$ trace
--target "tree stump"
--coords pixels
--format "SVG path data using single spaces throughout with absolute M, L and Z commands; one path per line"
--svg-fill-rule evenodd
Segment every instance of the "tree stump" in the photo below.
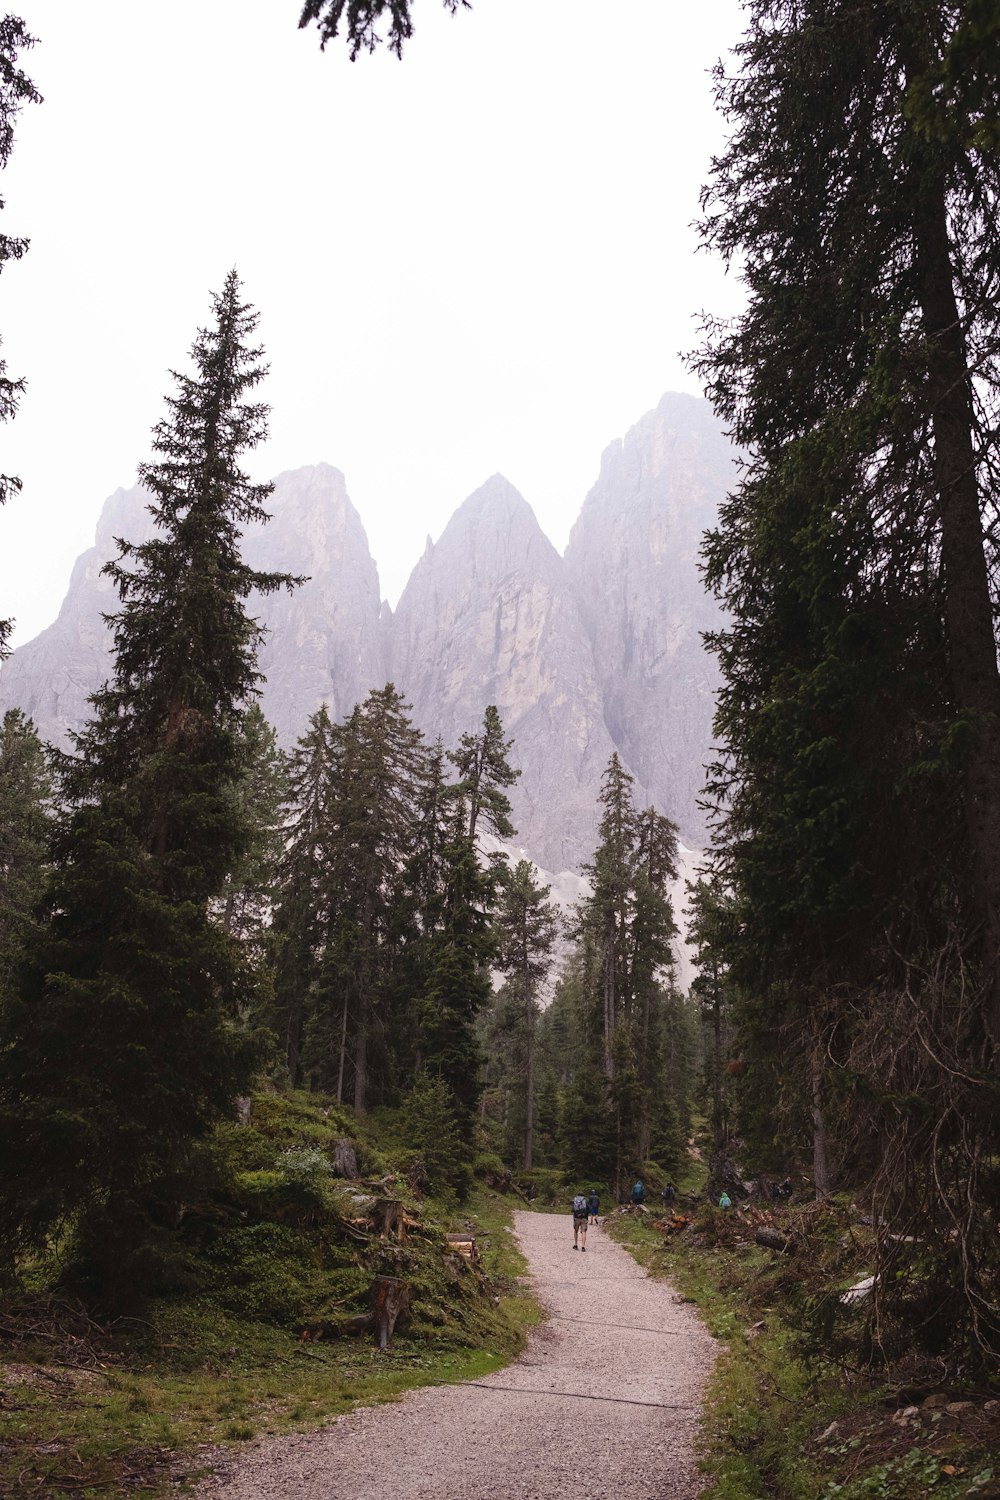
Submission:
M 399 1278 L 380 1276 L 374 1281 L 372 1293 L 376 1340 L 379 1350 L 388 1349 L 398 1317 L 409 1310 L 411 1293 L 408 1282 Z
M 381 1198 L 376 1200 L 372 1213 L 379 1233 L 387 1237 L 394 1233 L 401 1244 L 405 1240 L 406 1234 L 404 1205 L 400 1200 L 392 1198 Z
M 338 1138 L 334 1145 L 334 1174 L 339 1177 L 354 1180 L 358 1178 L 358 1167 L 355 1149 L 352 1140 L 345 1138 Z

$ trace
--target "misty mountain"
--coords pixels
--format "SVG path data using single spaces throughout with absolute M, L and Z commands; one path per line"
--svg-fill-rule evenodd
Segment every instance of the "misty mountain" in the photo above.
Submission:
M 391 677 L 413 705 L 415 719 L 426 733 L 454 746 L 462 732 L 479 727 L 486 704 L 496 703 L 522 775 L 510 794 L 518 835 L 543 866 L 557 871 L 577 863 L 590 852 L 594 823 L 594 795 L 614 746 L 606 730 L 590 642 L 561 557 L 542 532 L 530 506 L 502 476 L 496 475 L 460 506 L 436 544 L 429 543 L 401 598 L 389 633 Z
M 705 651 L 701 636 L 721 624 L 720 607 L 704 591 L 697 566 L 701 534 L 716 521 L 720 502 L 734 480 L 733 449 L 706 401 L 670 393 L 621 439 L 604 450 L 599 479 L 588 495 L 570 537 L 564 560 L 591 643 L 607 731 L 656 808 L 676 820 L 689 840 L 704 844 L 705 822 L 695 803 L 701 791 L 719 677 L 714 658 Z
M 261 654 L 262 708 L 288 747 L 322 701 L 339 720 L 372 688 L 394 680 L 425 733 L 449 746 L 480 725 L 486 705 L 496 702 L 522 774 L 512 795 L 519 842 L 546 871 L 577 868 L 594 850 L 600 777 L 614 748 L 636 777 L 636 801 L 650 801 L 677 821 L 688 844 L 701 845 L 705 829 L 695 806 L 709 741 L 716 672 L 699 635 L 719 623 L 717 607 L 703 595 L 697 568 L 698 540 L 732 481 L 732 452 L 706 402 L 673 394 L 605 451 L 596 483 L 584 503 L 563 559 L 544 535 L 527 501 L 499 474 L 461 504 L 436 543 L 428 542 L 394 613 L 380 604 L 378 574 L 362 524 L 339 471 L 324 463 L 279 475 L 269 506 L 273 520 L 245 537 L 246 558 L 256 568 L 309 575 L 303 587 L 249 604 L 268 632 Z M 94 547 L 77 560 L 58 619 L 0 668 L 0 711 L 16 705 L 32 716 L 43 737 L 61 745 L 87 718 L 87 698 L 110 674 L 110 634 L 100 616 L 115 609 L 118 596 L 99 568 L 115 552 L 114 536 L 143 540 L 152 527 L 142 489 L 116 490 L 101 514 Z

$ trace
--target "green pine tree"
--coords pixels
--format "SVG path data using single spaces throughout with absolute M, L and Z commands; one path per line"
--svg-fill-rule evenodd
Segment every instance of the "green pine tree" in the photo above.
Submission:
M 15 122 L 24 102 L 41 103 L 41 96 L 31 81 L 17 65 L 19 54 L 33 46 L 35 41 L 19 18 L 9 15 L 0 20 L 0 171 L 7 166 L 13 145 Z M 16 413 L 26 382 L 8 375 L 6 361 L 0 360 L 0 422 L 10 421 Z M 29 247 L 27 239 L 0 234 L 0 272 L 8 261 L 20 259 Z M 12 475 L 0 474 L 0 506 L 21 490 L 21 479 Z M 8 654 L 7 643 L 13 621 L 0 619 L 0 661 Z
M 530 1171 L 534 1163 L 536 1032 L 540 992 L 549 974 L 558 926 L 556 911 L 548 899 L 550 888 L 537 885 L 530 862 L 521 859 L 514 867 L 504 884 L 496 917 L 499 950 L 496 967 L 508 977 L 506 986 L 524 1056 L 524 1111 L 523 1167 Z
M 491 704 L 485 711 L 482 727 L 478 735 L 463 734 L 458 750 L 448 753 L 448 757 L 457 768 L 458 776 L 456 791 L 464 799 L 468 817 L 469 837 L 475 840 L 480 823 L 499 838 L 512 838 L 516 831 L 510 819 L 511 805 L 504 789 L 513 786 L 521 771 L 510 767 L 509 756 L 514 741 L 504 740 L 503 727 L 497 708 Z
M 53 781 L 44 750 L 32 722 L 19 709 L 7 710 L 0 727 L 0 998 L 4 994 L 31 927 L 31 917 L 43 890 L 47 867 Z
M 246 770 L 242 722 L 256 688 L 255 652 L 260 632 L 243 607 L 252 590 L 268 592 L 293 580 L 249 569 L 239 555 L 240 528 L 263 519 L 268 486 L 253 485 L 239 466 L 241 455 L 264 437 L 266 409 L 245 399 L 265 373 L 251 336 L 257 321 L 232 272 L 213 304 L 213 318 L 192 347 L 194 374 L 179 375 L 167 418 L 154 428 L 155 461 L 141 468 L 157 524 L 155 538 L 139 546 L 120 541 L 120 560 L 107 566 L 121 593 L 122 607 L 114 619 L 114 676 L 93 699 L 95 714 L 61 768 L 67 814 L 55 844 L 55 866 L 46 896 L 48 927 L 20 974 L 16 996 L 3 1014 L 0 1044 L 0 1175 L 0 1243 L 8 1253 L 42 1242 L 50 1226 L 76 1214 L 83 1243 L 108 1284 L 130 1276 L 129 1251 L 144 1240 L 157 1199 L 185 1166 L 192 1147 L 248 1088 L 258 1048 L 236 1021 L 251 1005 L 251 973 L 236 944 L 209 911 L 251 841 L 252 829 L 238 791 Z

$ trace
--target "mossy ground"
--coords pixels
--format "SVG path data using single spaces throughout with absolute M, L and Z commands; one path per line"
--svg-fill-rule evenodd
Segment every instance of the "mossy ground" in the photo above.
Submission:
M 515 1201 L 480 1186 L 465 1203 L 416 1197 L 380 1151 L 378 1139 L 336 1106 L 308 1095 L 262 1095 L 254 1100 L 251 1127 L 227 1127 L 216 1142 L 224 1168 L 155 1249 L 150 1274 L 157 1289 L 128 1315 L 103 1318 L 57 1286 L 53 1264 L 30 1267 L 30 1289 L 0 1309 L 0 1493 L 90 1499 L 156 1491 L 204 1468 L 205 1445 L 310 1427 L 360 1404 L 389 1400 L 416 1386 L 475 1378 L 506 1363 L 519 1351 L 537 1310 L 517 1279 L 525 1268 L 508 1226 Z M 347 1336 L 344 1321 L 367 1312 L 372 1281 L 378 1273 L 404 1277 L 413 1291 L 412 1317 L 382 1354 L 369 1334 Z M 365 1216 L 379 1192 L 402 1199 L 410 1222 L 403 1237 L 379 1235 Z M 336 1140 L 351 1139 L 366 1180 L 346 1183 L 328 1170 Z M 483 1260 L 475 1267 L 447 1251 L 445 1233 L 467 1228 L 477 1233 Z
M 1000 1380 L 961 1387 L 926 1360 L 905 1359 L 889 1370 L 862 1366 L 856 1355 L 863 1313 L 842 1308 L 838 1293 L 870 1272 L 868 1241 L 846 1202 L 787 1209 L 772 1216 L 800 1233 L 799 1248 L 792 1257 L 754 1244 L 752 1217 L 702 1206 L 691 1229 L 667 1238 L 651 1221 L 629 1213 L 610 1217 L 606 1226 L 654 1276 L 667 1276 L 697 1307 L 724 1347 L 711 1383 L 703 1433 L 703 1465 L 711 1480 L 703 1500 L 956 1500 L 960 1497 L 999 1500 L 1000 1481 Z

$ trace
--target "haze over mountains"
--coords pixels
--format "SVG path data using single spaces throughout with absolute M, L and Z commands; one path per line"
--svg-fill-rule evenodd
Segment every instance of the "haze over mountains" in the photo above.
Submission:
M 253 566 L 310 575 L 300 590 L 252 602 L 269 633 L 261 655 L 262 707 L 287 747 L 304 731 L 308 717 L 323 700 L 339 720 L 371 689 L 392 680 L 412 704 L 415 719 L 428 736 L 453 746 L 462 732 L 477 729 L 487 704 L 497 704 L 522 774 L 512 796 L 519 841 L 547 871 L 575 869 L 593 853 L 599 779 L 614 749 L 637 778 L 637 802 L 654 804 L 677 821 L 687 843 L 702 844 L 705 825 L 695 803 L 709 746 L 716 670 L 699 637 L 719 622 L 718 608 L 701 589 L 697 566 L 699 539 L 733 480 L 733 451 L 705 401 L 669 394 L 603 456 L 599 478 L 587 497 L 563 558 L 541 531 L 531 507 L 503 477 L 496 474 L 460 506 L 436 543 L 428 542 L 393 613 L 380 599 L 378 573 L 341 472 L 323 463 L 277 476 L 268 526 L 248 532 L 244 551 Z M 43 737 L 61 744 L 88 716 L 87 698 L 108 675 L 110 636 L 100 617 L 117 605 L 115 591 L 99 569 L 113 553 L 115 535 L 141 540 L 152 528 L 143 491 L 135 489 L 112 494 L 99 521 L 95 546 L 77 561 L 58 620 L 18 650 L 0 672 L 0 712 L 15 705 L 31 715 Z

